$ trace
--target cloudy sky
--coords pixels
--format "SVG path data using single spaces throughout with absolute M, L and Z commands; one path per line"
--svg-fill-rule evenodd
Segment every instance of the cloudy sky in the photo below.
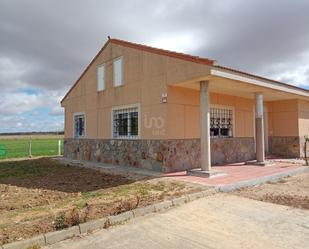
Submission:
M 269 77 L 309 89 L 309 0 L 206 0 L 128 0 L 122 1 L 112 0 L 0 0 L 0 132 L 63 130 L 63 111 L 58 103 L 96 53 L 106 41 L 108 34 L 112 37 L 211 58 L 217 60 L 219 64 L 224 65 Z

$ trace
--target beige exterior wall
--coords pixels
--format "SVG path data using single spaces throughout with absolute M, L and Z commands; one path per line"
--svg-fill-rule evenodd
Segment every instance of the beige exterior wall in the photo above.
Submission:
M 287 100 L 268 102 L 269 117 L 268 115 L 269 123 L 269 136 L 299 136 L 298 127 L 298 100 L 294 99 L 292 100 Z
M 140 138 L 147 139 L 158 139 L 165 138 L 167 134 L 167 113 L 170 106 L 161 102 L 161 97 L 162 93 L 167 93 L 167 83 L 170 83 L 190 79 L 194 77 L 198 77 L 209 73 L 209 66 L 186 61 L 139 50 L 109 43 L 102 53 L 97 58 L 77 84 L 68 95 L 62 103 L 62 105 L 65 109 L 65 138 L 73 138 L 73 114 L 79 112 L 85 112 L 86 118 L 86 138 L 95 138 L 108 139 L 112 137 L 111 132 L 111 115 L 112 107 L 135 104 L 140 104 L 140 114 L 141 134 Z M 124 65 L 123 72 L 123 86 L 117 87 L 113 87 L 113 59 L 123 55 L 123 61 Z M 105 90 L 102 92 L 97 92 L 97 66 L 105 62 Z M 153 120 L 157 120 L 155 126 Z
M 168 121 L 167 138 L 173 139 L 174 138 L 199 138 L 199 98 L 199 91 L 178 87 L 170 87 L 168 89 Z M 212 93 L 210 95 L 210 103 L 214 106 L 227 106 L 233 108 L 234 112 L 234 137 L 254 137 L 254 100 L 232 96 Z
M 309 135 L 309 101 L 305 101 L 299 100 L 298 103 L 298 113 L 299 117 L 298 121 L 299 125 L 299 135 L 300 137 L 304 137 L 305 135 Z

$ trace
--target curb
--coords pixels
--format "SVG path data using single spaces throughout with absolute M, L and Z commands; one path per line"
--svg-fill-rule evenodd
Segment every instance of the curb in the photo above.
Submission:
M 277 173 L 277 174 L 261 177 L 257 179 L 253 179 L 241 181 L 236 183 L 227 185 L 217 186 L 214 187 L 216 191 L 221 192 L 229 192 L 243 188 L 247 187 L 251 187 L 265 183 L 269 181 L 275 182 L 278 181 L 283 178 L 309 172 L 309 167 L 307 166 L 302 166 L 304 167 L 294 169 L 288 172 Z
M 86 234 L 92 231 L 109 227 L 111 225 L 117 225 L 132 219 L 138 217 L 157 212 L 163 212 L 173 207 L 179 206 L 197 199 L 209 196 L 217 192 L 214 188 L 210 188 L 210 189 L 195 193 L 189 194 L 169 200 L 143 207 L 132 210 L 116 215 L 91 221 L 74 226 L 63 230 L 55 231 L 33 237 L 33 238 L 1 245 L 0 244 L 0 249 L 26 249 L 31 246 L 37 245 L 42 246 L 49 245 L 77 236 Z

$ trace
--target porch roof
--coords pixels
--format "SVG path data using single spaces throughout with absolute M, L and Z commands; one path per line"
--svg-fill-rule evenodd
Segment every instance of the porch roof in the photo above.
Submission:
M 236 70 L 218 65 L 213 65 L 210 70 L 210 73 L 204 76 L 200 77 L 193 78 L 186 81 L 173 83 L 170 85 L 199 90 L 200 87 L 199 82 L 205 80 L 210 81 L 209 91 L 212 92 L 242 97 L 251 99 L 255 98 L 255 93 L 259 92 L 263 93 L 265 101 L 270 101 L 290 99 L 300 99 L 309 100 L 309 90 L 295 86 L 247 73 Z

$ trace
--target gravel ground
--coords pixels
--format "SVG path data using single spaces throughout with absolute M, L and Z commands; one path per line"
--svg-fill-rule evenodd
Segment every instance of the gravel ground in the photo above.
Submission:
M 309 173 L 304 174 L 286 178 L 274 183 L 270 182 L 265 184 L 256 186 L 251 188 L 247 188 L 242 190 L 236 191 L 233 193 L 236 195 L 261 201 L 274 203 L 293 207 L 298 208 L 309 209 Z

